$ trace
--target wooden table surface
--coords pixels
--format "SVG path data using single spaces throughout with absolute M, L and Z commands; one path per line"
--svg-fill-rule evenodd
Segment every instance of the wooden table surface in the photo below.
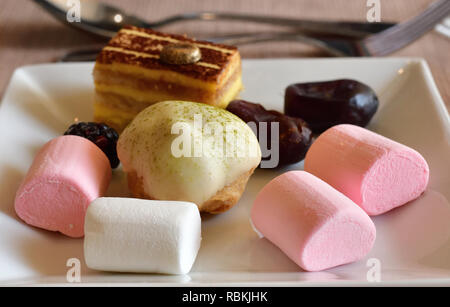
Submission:
M 23 65 L 50 62 L 54 61 L 71 49 L 85 47 L 102 41 L 92 35 L 72 29 L 56 20 L 30 0 L 0 0 L 0 96 L 2 96 L 14 69 Z M 104 1 L 123 8 L 128 12 L 149 20 L 156 20 L 174 14 L 192 11 L 230 11 L 313 19 L 356 20 L 365 20 L 368 8 L 365 0 L 204 0 L 132 0 L 128 1 L 112 0 Z M 395 57 L 424 57 L 427 61 L 448 109 L 450 107 L 450 39 L 432 31 L 407 47 L 391 55 Z M 273 27 L 254 24 L 223 22 L 190 22 L 164 27 L 164 31 L 187 34 L 199 38 L 239 32 L 248 32 L 266 30 L 278 30 Z M 317 49 L 297 43 L 265 43 L 239 48 L 244 58 L 280 57 L 323 57 L 327 55 Z M 427 7 L 433 0 L 381 0 L 381 20 L 398 22 L 414 16 Z

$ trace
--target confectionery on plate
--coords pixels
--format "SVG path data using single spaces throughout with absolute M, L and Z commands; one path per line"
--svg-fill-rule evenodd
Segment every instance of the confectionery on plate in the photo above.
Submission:
M 83 137 L 89 140 L 99 147 L 103 151 L 110 161 L 111 167 L 113 169 L 117 168 L 120 162 L 117 156 L 117 152 L 116 150 L 118 137 L 118 133 L 112 128 L 102 123 L 90 122 L 74 122 L 64 133 L 64 135 L 75 135 Z
M 201 212 L 220 213 L 232 207 L 240 198 L 251 175 L 261 160 L 261 151 L 256 137 L 250 127 L 235 115 L 223 109 L 200 103 L 181 101 L 166 101 L 152 105 L 140 113 L 120 135 L 117 150 L 119 158 L 128 177 L 128 186 L 136 197 L 152 199 L 189 201 L 198 205 Z
M 107 157 L 94 143 L 80 136 L 66 135 L 51 140 L 42 147 L 36 156 L 28 172 L 16 194 L 15 203 L 15 210 L 19 217 L 30 225 L 53 231 L 58 231 L 70 237 L 81 237 L 85 234 L 83 229 L 86 210 L 89 204 L 95 199 L 104 195 L 111 179 L 111 170 L 110 163 Z
M 320 178 L 350 198 L 370 215 L 378 215 L 404 204 L 419 197 L 426 189 L 429 178 L 429 167 L 424 158 L 415 150 L 378 134 L 355 125 L 344 124 L 332 127 L 319 136 L 309 149 L 305 159 L 304 169 Z
M 117 34 L 99 54 L 97 58 L 93 74 L 95 83 L 94 119 L 98 122 L 104 122 L 113 127 L 120 133 L 131 120 L 141 111 L 150 105 L 160 101 L 169 100 L 184 100 L 200 102 L 220 107 L 226 107 L 227 103 L 237 96 L 242 87 L 241 76 L 241 62 L 239 53 L 236 47 L 195 40 L 181 35 L 167 34 L 132 26 L 127 26 L 120 30 Z
M 97 270 L 123 272 L 133 272 L 171 274 L 187 274 L 191 269 L 200 247 L 201 237 L 201 221 L 198 209 L 195 204 L 187 202 L 146 200 L 129 198 L 111 198 L 106 197 L 96 199 L 89 207 L 86 214 L 84 248 L 84 252 L 86 264 L 89 268 Z
M 376 231 L 374 224 L 366 213 L 351 200 L 320 179 L 304 171 L 292 171 L 282 174 L 271 181 L 258 193 L 251 210 L 251 220 L 257 231 L 277 246 L 291 259 L 303 269 L 309 271 L 319 271 L 361 259 L 370 251 L 375 241 Z
M 312 141 L 312 134 L 307 123 L 300 118 L 287 116 L 275 110 L 266 110 L 261 104 L 240 100 L 232 100 L 225 109 L 236 115 L 247 123 L 256 124 L 256 132 L 264 158 L 260 166 L 262 168 L 273 168 L 279 166 L 284 166 L 302 161 Z
M 365 127 L 370 121 L 378 109 L 379 103 L 378 98 L 374 90 L 367 85 L 357 80 L 345 79 L 315 82 L 299 83 L 289 85 L 285 91 L 284 111 L 287 115 L 301 118 L 307 122 L 314 133 L 320 133 L 333 126 L 340 124 L 351 124 Z
M 257 195 L 250 212 L 251 220 L 255 230 L 281 249 L 288 257 L 306 271 L 319 271 L 359 260 L 369 253 L 375 243 L 376 229 L 369 215 L 379 215 L 419 197 L 426 189 L 429 178 L 429 168 L 424 158 L 415 150 L 363 128 L 348 123 L 364 126 L 368 124 L 378 108 L 378 99 L 371 87 L 354 80 L 340 80 L 292 84 L 285 89 L 285 114 L 246 101 L 234 99 L 242 89 L 240 56 L 237 48 L 131 26 L 126 26 L 98 54 L 93 73 L 95 83 L 94 122 L 78 122 L 70 126 L 65 135 L 49 140 L 38 153 L 16 194 L 15 209 L 19 217 L 28 224 L 74 237 L 84 237 L 84 255 L 88 268 L 105 271 L 174 274 L 188 274 L 194 263 L 201 244 L 201 212 L 217 214 L 227 211 L 239 201 L 250 177 L 261 162 L 262 149 L 265 157 L 278 156 L 274 167 L 300 162 L 305 157 L 304 170 L 288 171 L 270 181 Z M 120 161 L 127 176 L 128 186 L 135 198 L 104 197 L 112 175 Z M 262 139 L 260 124 L 270 125 L 266 139 Z M 322 133 L 313 143 L 312 133 Z

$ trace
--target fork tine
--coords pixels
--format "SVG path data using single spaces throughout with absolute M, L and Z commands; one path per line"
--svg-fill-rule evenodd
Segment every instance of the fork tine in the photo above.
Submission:
M 424 24 L 431 24 L 435 22 L 441 18 L 446 16 L 450 6 L 450 2 L 447 0 L 442 0 L 437 2 L 436 2 L 420 15 L 416 17 L 398 25 L 398 27 L 393 27 L 390 31 L 386 31 L 381 33 L 380 37 L 386 35 L 390 35 L 402 33 L 410 31 L 415 33 L 416 31 L 424 28 Z
M 404 22 L 377 34 L 372 35 L 361 41 L 359 44 L 361 48 L 371 55 L 382 56 L 393 52 L 409 44 L 433 28 L 435 24 L 446 17 L 450 12 L 450 0 L 440 0 L 435 2 L 434 2 L 423 12 L 419 15 L 405 22 Z

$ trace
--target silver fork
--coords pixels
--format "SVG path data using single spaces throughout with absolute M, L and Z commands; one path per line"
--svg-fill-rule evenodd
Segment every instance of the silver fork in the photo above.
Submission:
M 409 44 L 430 30 L 450 13 L 450 0 L 439 0 L 431 4 L 427 9 L 417 16 L 378 33 L 369 35 L 364 38 L 356 39 L 347 38 L 335 39 L 317 38 L 306 36 L 296 32 L 287 32 L 261 33 L 245 35 L 239 34 L 238 35 L 209 38 L 206 40 L 214 42 L 239 46 L 243 45 L 269 41 L 291 41 L 304 43 L 315 46 L 326 51 L 332 55 L 345 57 L 348 56 L 383 56 L 391 53 Z M 78 61 L 95 60 L 97 53 L 101 50 L 102 46 L 98 46 L 87 49 L 71 51 L 62 57 L 60 61 L 64 62 L 71 61 Z
M 185 21 L 218 21 L 223 20 L 245 22 L 274 25 L 294 28 L 299 32 L 310 34 L 323 34 L 356 37 L 363 37 L 370 33 L 376 33 L 393 25 L 392 23 L 382 22 L 378 23 L 360 22 L 334 21 L 308 20 L 294 18 L 270 16 L 259 15 L 243 13 L 213 12 L 190 12 L 171 16 L 158 20 L 149 22 L 136 16 L 130 15 L 118 7 L 115 7 L 99 1 L 89 0 L 79 0 L 80 14 L 80 22 L 67 22 L 68 1 L 62 0 L 33 0 L 39 5 L 59 20 L 65 24 L 97 35 L 110 38 L 114 36 L 124 25 L 133 25 L 141 27 L 156 29 L 168 25 Z
M 245 37 L 231 38 L 213 38 L 209 40 L 226 44 L 237 45 L 242 45 L 260 42 L 271 41 L 290 41 L 303 42 L 320 48 L 336 56 L 384 56 L 404 47 L 420 37 L 430 30 L 450 13 L 450 0 L 439 0 L 431 4 L 427 9 L 417 16 L 376 34 L 369 35 L 364 38 L 360 39 L 343 38 L 339 39 L 322 39 L 307 37 L 298 33 L 266 33 Z

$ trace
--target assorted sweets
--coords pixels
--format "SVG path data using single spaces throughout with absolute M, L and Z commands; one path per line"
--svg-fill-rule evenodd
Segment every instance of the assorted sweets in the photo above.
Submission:
M 92 202 L 87 211 L 85 225 L 84 253 L 87 266 L 92 269 L 107 271 L 128 272 L 144 272 L 168 274 L 185 274 L 190 271 L 200 247 L 201 237 L 201 220 L 199 212 L 195 204 L 188 202 L 147 200 L 128 198 L 118 198 L 102 197 Z
M 369 216 L 382 214 L 419 197 L 426 189 L 429 178 L 429 169 L 425 160 L 417 151 L 356 125 L 342 124 L 330 128 L 320 135 L 311 146 L 306 155 L 304 166 L 305 171 L 293 171 L 282 174 L 271 181 L 260 191 L 252 207 L 251 219 L 256 231 L 264 236 L 276 245 L 299 266 L 308 271 L 318 271 L 360 259 L 370 251 L 374 241 L 376 232 Z
M 429 178 L 429 168 L 424 158 L 416 151 L 404 145 L 368 130 L 355 125 L 343 124 L 330 128 L 320 135 L 312 145 L 305 158 L 304 169 L 325 181 L 351 199 L 370 215 L 379 215 L 419 197 L 426 189 Z
M 254 123 L 256 128 L 255 134 L 260 138 L 261 133 L 260 129 L 265 129 L 265 133 L 260 141 L 260 145 L 269 148 L 278 147 L 279 157 L 277 166 L 282 166 L 299 162 L 304 159 L 306 153 L 311 143 L 312 139 L 311 131 L 305 121 L 300 118 L 290 117 L 273 110 L 267 110 L 260 104 L 250 102 L 242 100 L 234 100 L 229 103 L 226 109 L 248 123 Z M 272 123 L 278 123 L 278 134 L 273 136 Z M 273 139 L 278 144 L 271 144 Z M 262 127 L 259 123 L 265 123 Z
M 284 111 L 287 115 L 301 118 L 307 122 L 314 133 L 320 133 L 335 125 L 342 124 L 352 124 L 365 127 L 376 112 L 379 104 L 377 96 L 373 90 L 368 86 L 356 80 L 342 79 L 330 81 L 292 84 L 286 88 L 285 93 Z
M 191 39 L 181 35 L 168 34 L 131 26 L 127 26 L 120 30 L 103 49 L 98 55 L 93 73 L 95 84 L 94 121 L 103 122 L 113 127 L 120 133 L 133 118 L 141 111 L 150 105 L 165 100 L 182 100 L 200 102 L 220 107 L 225 107 L 229 101 L 236 97 L 242 88 L 240 55 L 236 47 Z
M 317 271 L 358 260 L 365 256 L 371 249 L 375 241 L 376 231 L 374 224 L 367 214 L 350 199 L 317 177 L 305 171 L 289 171 L 277 177 L 271 181 L 258 193 L 251 211 L 251 220 L 257 231 L 280 248 L 292 260 L 305 270 L 310 271 Z
M 190 201 L 196 204 L 201 212 L 218 213 L 224 212 L 234 206 L 241 196 L 249 178 L 262 159 L 258 141 L 252 130 L 238 117 L 223 109 L 195 102 L 177 101 L 165 101 L 150 106 L 136 116 L 120 136 L 117 147 L 119 158 L 127 175 L 129 187 L 136 197 L 149 199 Z M 180 129 L 175 135 L 172 130 L 178 125 Z
M 16 194 L 15 209 L 19 217 L 30 225 L 53 231 L 58 231 L 70 237 L 84 237 L 85 262 L 89 268 L 106 271 L 185 274 L 191 271 L 201 244 L 201 213 L 222 213 L 233 207 L 241 197 L 252 174 L 268 148 L 278 150 L 279 159 L 274 167 L 297 163 L 305 158 L 304 170 L 289 171 L 273 179 L 257 195 L 250 214 L 255 230 L 281 249 L 291 259 L 306 271 L 317 271 L 359 260 L 368 254 L 374 244 L 376 229 L 369 215 L 378 215 L 411 201 L 425 191 L 429 177 L 429 168 L 422 156 L 412 149 L 365 129 L 378 107 L 377 95 L 366 85 L 354 80 L 339 80 L 289 85 L 285 93 L 285 114 L 264 108 L 261 104 L 235 99 L 242 87 L 240 57 L 236 47 L 198 41 L 182 36 L 162 33 L 134 27 L 124 27 L 98 55 L 93 74 L 95 83 L 94 122 L 82 122 L 71 125 L 64 134 L 49 141 L 38 153 Z M 136 198 L 104 197 L 113 171 L 120 163 L 127 174 L 129 189 Z

